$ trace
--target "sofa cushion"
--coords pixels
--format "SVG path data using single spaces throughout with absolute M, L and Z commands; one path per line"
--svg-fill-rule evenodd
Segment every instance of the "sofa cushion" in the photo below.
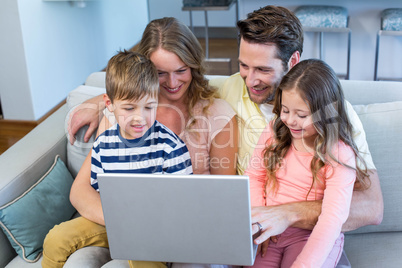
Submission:
M 27 262 L 34 262 L 38 260 L 41 254 L 43 241 L 47 233 L 54 225 L 71 218 L 75 211 L 69 200 L 69 194 L 73 179 L 62 160 L 56 155 L 53 165 L 50 168 L 34 185 L 21 195 L 9 203 L 0 208 L 0 225 L 16 252 Z
M 382 223 L 377 226 L 367 226 L 358 229 L 350 233 L 402 231 L 402 221 L 399 220 L 402 218 L 402 200 L 400 197 L 402 190 L 402 150 L 402 101 L 395 102 L 383 103 L 364 105 L 355 105 L 354 107 L 361 120 L 365 130 L 370 151 L 372 155 L 375 166 L 376 165 L 382 189 L 384 201 L 384 218 Z

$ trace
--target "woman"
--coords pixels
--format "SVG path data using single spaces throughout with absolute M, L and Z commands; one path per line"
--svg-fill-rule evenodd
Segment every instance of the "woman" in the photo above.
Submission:
M 165 125 L 179 135 L 186 144 L 189 150 L 192 162 L 194 174 L 236 174 L 237 132 L 237 125 L 235 113 L 225 101 L 217 99 L 216 89 L 209 86 L 208 81 L 204 78 L 205 72 L 203 51 L 197 39 L 189 29 L 175 18 L 163 18 L 150 22 L 146 28 L 137 51 L 151 59 L 158 71 L 160 87 L 157 115 L 157 120 Z M 82 217 L 65 223 L 80 226 L 87 224 L 93 225 L 93 234 L 78 234 L 76 239 L 79 243 L 72 245 L 71 241 L 59 242 L 62 238 L 63 226 L 59 226 L 57 231 L 52 231 L 51 238 L 45 240 L 59 241 L 57 245 L 46 248 L 53 248 L 68 245 L 68 252 L 73 252 L 79 248 L 93 245 L 103 247 L 108 247 L 100 197 L 90 184 L 90 154 L 89 154 L 79 172 L 73 184 L 70 195 L 70 200 Z M 102 120 L 98 129 L 98 135 L 114 124 L 108 121 L 109 116 L 105 116 Z M 52 260 L 58 263 L 66 261 L 65 260 Z M 83 236 L 90 237 L 84 241 Z M 48 255 L 44 250 L 44 256 Z M 146 265 L 151 263 L 142 263 Z

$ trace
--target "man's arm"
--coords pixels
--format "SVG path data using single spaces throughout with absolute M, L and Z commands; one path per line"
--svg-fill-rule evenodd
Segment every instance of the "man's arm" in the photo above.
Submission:
M 103 94 L 92 98 L 88 100 L 76 107 L 70 115 L 68 125 L 68 130 L 70 143 L 73 144 L 75 140 L 75 136 L 78 130 L 85 125 L 89 125 L 89 127 L 85 134 L 84 138 L 84 142 L 87 142 L 98 127 L 99 123 L 103 116 L 103 112 L 102 112 L 105 108 L 105 104 L 103 98 Z
M 264 207 L 256 207 L 252 209 L 253 223 L 258 222 L 263 225 L 263 234 L 259 237 L 260 243 L 271 237 L 281 233 L 289 226 L 312 230 L 316 224 L 321 211 L 322 202 L 320 201 L 307 201 L 283 204 L 283 205 Z M 383 201 L 379 179 L 378 175 L 376 170 L 369 170 L 371 186 L 364 190 L 357 190 L 353 191 L 349 217 L 342 227 L 342 232 L 350 231 L 368 225 L 377 225 L 381 223 L 383 216 Z M 253 233 L 258 232 L 258 227 L 253 225 Z

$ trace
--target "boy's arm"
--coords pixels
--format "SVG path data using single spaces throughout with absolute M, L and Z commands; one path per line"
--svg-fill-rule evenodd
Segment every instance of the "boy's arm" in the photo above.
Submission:
M 85 134 L 84 138 L 84 142 L 88 142 L 91 136 L 97 128 L 100 120 L 103 116 L 103 112 L 102 112 L 105 108 L 105 104 L 103 100 L 103 94 L 92 98 L 77 106 L 71 114 L 68 123 L 68 131 L 70 139 L 70 143 L 73 144 L 75 140 L 75 136 L 78 130 L 85 125 L 89 125 L 89 127 Z
M 90 151 L 81 167 L 79 172 L 73 183 L 70 193 L 70 200 L 72 204 L 82 216 L 92 221 L 105 226 L 104 220 L 100 197 L 99 193 L 91 186 L 91 157 L 92 151 Z M 102 133 L 107 129 L 111 127 L 111 123 L 107 119 L 107 117 L 103 117 L 100 124 L 98 129 L 97 136 Z
M 104 220 L 100 197 L 99 193 L 92 187 L 90 183 L 91 173 L 91 153 L 90 151 L 73 183 L 70 193 L 70 200 L 72 204 L 82 216 L 92 221 L 105 226 Z

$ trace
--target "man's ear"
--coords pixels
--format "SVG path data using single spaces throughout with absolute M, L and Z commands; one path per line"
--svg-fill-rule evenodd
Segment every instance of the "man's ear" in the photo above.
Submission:
M 103 98 L 105 105 L 109 111 L 113 113 L 113 109 L 114 111 L 112 101 L 110 99 L 107 94 L 103 94 Z
M 292 55 L 290 59 L 289 58 L 288 67 L 289 70 L 295 66 L 296 64 L 300 62 L 300 53 L 299 51 L 295 51 Z

